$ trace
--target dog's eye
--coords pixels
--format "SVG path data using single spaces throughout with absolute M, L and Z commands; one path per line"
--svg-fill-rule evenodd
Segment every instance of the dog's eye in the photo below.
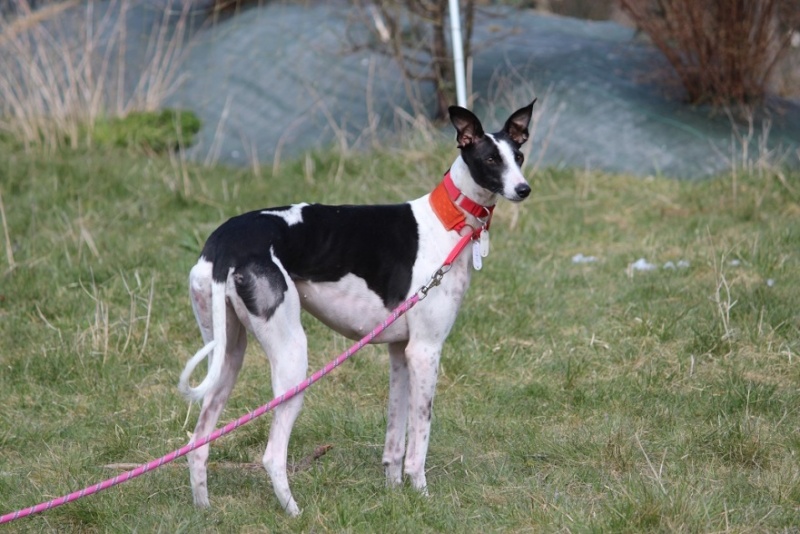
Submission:
M 487 157 L 485 161 L 486 163 L 492 165 L 496 163 L 496 158 L 489 156 L 491 157 Z
M 521 154 L 516 154 L 515 156 L 515 160 L 518 165 L 520 165 L 523 163 L 524 159 L 523 155 Z

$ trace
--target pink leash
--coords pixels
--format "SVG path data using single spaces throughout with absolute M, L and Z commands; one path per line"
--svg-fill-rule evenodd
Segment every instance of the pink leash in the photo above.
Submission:
M 6 523 L 60 506 L 130 480 L 164 465 L 231 432 L 237 428 L 273 409 L 277 406 L 299 394 L 340 365 L 381 333 L 415 305 L 426 297 L 429 290 L 439 284 L 443 276 L 470 240 L 478 237 L 480 233 L 480 229 L 462 237 L 448 256 L 441 268 L 437 270 L 429 282 L 408 299 L 396 307 L 387 318 L 368 334 L 307 379 L 288 391 L 262 406 L 217 430 L 198 441 L 192 442 L 157 459 L 109 479 L 64 496 L 23 509 L 0 516 L 0 524 Z

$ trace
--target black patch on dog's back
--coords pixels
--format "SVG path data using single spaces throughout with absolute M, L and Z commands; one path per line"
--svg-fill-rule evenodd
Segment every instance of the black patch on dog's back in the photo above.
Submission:
M 302 208 L 303 222 L 289 227 L 287 233 L 288 238 L 276 248 L 276 252 L 290 274 L 295 278 L 316 282 L 336 281 L 348 274 L 353 274 L 364 280 L 369 288 L 379 296 L 387 307 L 393 307 L 405 299 L 410 289 L 413 266 L 416 260 L 419 244 L 419 233 L 417 223 L 409 204 L 374 206 L 330 206 L 315 204 Z
M 419 230 L 410 205 L 406 204 L 367 206 L 331 206 L 316 204 L 301 207 L 302 221 L 291 225 L 282 217 L 274 213 L 250 212 L 230 219 L 211 234 L 201 255 L 213 264 L 212 278 L 219 282 L 226 280 L 229 272 L 233 267 L 238 291 L 252 313 L 263 313 L 253 295 L 254 276 L 266 282 L 282 295 L 286 290 L 285 281 L 271 257 L 271 249 L 292 278 L 318 282 L 336 282 L 349 273 L 364 279 L 369 288 L 380 297 L 387 308 L 392 308 L 405 299 L 410 289 L 412 272 L 419 246 Z M 286 206 L 265 210 L 271 212 L 287 210 L 292 207 Z

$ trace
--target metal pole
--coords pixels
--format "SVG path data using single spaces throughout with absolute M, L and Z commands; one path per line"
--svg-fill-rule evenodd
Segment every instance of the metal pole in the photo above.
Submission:
M 449 10 L 451 26 L 451 39 L 453 52 L 454 70 L 457 100 L 457 104 L 462 107 L 467 107 L 466 84 L 466 79 L 464 61 L 464 52 L 460 21 L 460 6 L 458 0 L 449 0 Z

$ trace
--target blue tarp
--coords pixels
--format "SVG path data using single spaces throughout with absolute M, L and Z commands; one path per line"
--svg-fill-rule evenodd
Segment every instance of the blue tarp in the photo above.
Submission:
M 685 105 L 677 83 L 663 83 L 670 68 L 660 54 L 629 29 L 613 22 L 587 21 L 504 7 L 479 8 L 473 40 L 472 88 L 476 111 L 493 129 L 512 107 L 526 104 L 536 95 L 539 112 L 530 158 L 544 165 L 596 169 L 634 174 L 694 178 L 723 171 L 739 160 L 743 141 L 752 157 L 769 153 L 772 162 L 800 166 L 800 102 L 774 100 L 754 118 L 753 136 L 747 137 L 747 122 L 736 122 L 723 112 Z M 269 165 L 277 155 L 282 158 L 296 156 L 308 150 L 345 142 L 350 147 L 367 144 L 373 134 L 387 139 L 410 124 L 404 119 L 411 109 L 399 71 L 391 59 L 366 49 L 352 50 L 347 35 L 365 33 L 356 11 L 348 2 L 272 3 L 247 9 L 211 23 L 200 1 L 193 4 L 192 30 L 187 33 L 185 53 L 178 67 L 182 83 L 165 104 L 194 110 L 205 122 L 191 157 L 247 166 L 253 157 Z M 147 54 L 148 37 L 162 22 L 167 0 L 128 3 L 127 77 L 132 87 Z M 416 96 L 431 110 L 433 87 L 421 85 Z M 175 13 L 169 20 L 173 26 L 179 18 L 174 6 Z M 94 16 L 100 19 L 103 9 L 98 7 Z M 449 125 L 441 130 L 450 136 Z

